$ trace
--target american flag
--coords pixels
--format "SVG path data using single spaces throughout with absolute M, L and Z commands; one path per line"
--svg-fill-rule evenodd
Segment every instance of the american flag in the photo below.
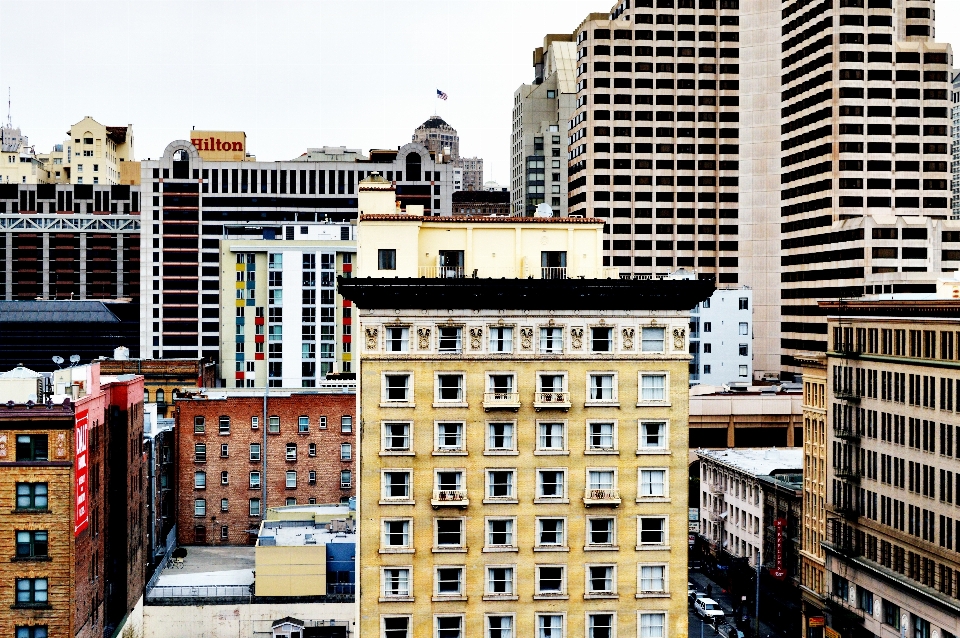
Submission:
M 438 89 L 437 90 L 437 96 L 438 98 L 443 100 L 447 100 L 448 98 L 447 94 Z

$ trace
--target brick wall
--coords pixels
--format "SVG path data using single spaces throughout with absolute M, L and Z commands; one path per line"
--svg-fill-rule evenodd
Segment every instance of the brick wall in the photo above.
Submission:
M 355 494 L 356 476 L 355 465 L 356 443 L 355 394 L 307 394 L 269 395 L 266 413 L 268 423 L 264 423 L 263 396 L 229 396 L 225 399 L 177 399 L 176 404 L 177 475 L 178 485 L 177 506 L 178 544 L 242 545 L 253 542 L 262 517 L 249 515 L 250 499 L 261 499 L 261 514 L 269 507 L 284 505 L 289 497 L 295 499 L 297 504 L 338 502 Z M 262 501 L 262 489 L 250 488 L 250 472 L 260 472 L 261 485 L 266 484 L 267 496 L 265 507 Z M 230 418 L 229 434 L 219 434 L 219 420 L 222 415 Z M 261 445 L 261 461 L 250 461 L 250 444 Z M 206 461 L 196 461 L 195 447 L 197 443 L 206 445 Z M 280 417 L 279 433 L 269 432 L 269 416 Z M 205 472 L 206 488 L 198 489 L 195 485 L 196 472 Z M 205 499 L 206 514 L 195 515 L 196 499 Z M 341 471 L 350 471 L 350 488 L 341 488 Z M 296 472 L 296 488 L 286 487 L 287 471 Z M 308 431 L 300 434 L 298 424 L 301 415 L 309 418 Z M 195 432 L 195 417 L 204 417 L 204 433 Z M 345 416 L 352 422 L 351 432 L 343 432 L 340 426 Z M 288 444 L 296 445 L 296 460 L 287 460 Z M 350 459 L 341 459 L 342 444 L 350 445 Z M 227 511 L 221 509 L 221 499 L 228 499 Z M 221 482 L 221 472 L 227 472 L 227 485 Z M 259 419 L 257 430 L 252 428 L 252 417 Z M 221 445 L 227 445 L 227 456 L 221 456 Z M 316 483 L 309 482 L 310 472 L 315 472 Z M 321 417 L 325 417 L 326 429 L 320 429 Z M 267 465 L 266 476 L 262 474 L 264 457 Z M 262 449 L 266 427 L 267 449 Z M 310 444 L 315 444 L 315 455 L 310 455 Z M 220 537 L 225 526 L 226 537 Z

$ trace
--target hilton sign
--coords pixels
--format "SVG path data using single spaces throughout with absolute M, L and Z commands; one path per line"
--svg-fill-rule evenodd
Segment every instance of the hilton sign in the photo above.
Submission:
M 246 134 L 241 131 L 209 131 L 191 130 L 189 138 L 191 142 L 203 159 L 211 161 L 244 161 L 246 157 Z
M 242 152 L 244 150 L 242 141 L 224 141 L 217 137 L 212 137 L 206 138 L 191 138 L 191 143 L 200 151 L 238 151 Z

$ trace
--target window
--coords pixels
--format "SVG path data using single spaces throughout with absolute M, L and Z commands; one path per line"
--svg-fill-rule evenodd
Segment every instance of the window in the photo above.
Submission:
M 206 462 L 206 444 L 201 443 L 197 443 L 194 445 L 195 451 L 195 462 Z
M 46 557 L 48 554 L 48 531 L 16 531 L 16 556 L 21 559 L 41 557 Z
M 340 485 L 341 489 L 350 489 L 352 486 L 352 474 L 350 470 L 342 470 L 340 473 Z
M 409 500 L 412 498 L 411 491 L 411 472 L 408 470 L 391 470 L 383 472 L 383 498 L 386 500 Z
M 194 432 L 197 434 L 201 434 L 205 433 L 205 416 L 194 416 Z
M 259 489 L 261 484 L 261 475 L 259 471 L 253 471 L 249 473 L 249 487 L 252 489 Z
M 229 444 L 225 443 L 224 443 L 220 445 L 220 457 L 223 458 L 228 458 L 229 456 Z
M 564 498 L 565 494 L 564 485 L 565 487 L 565 470 L 555 469 L 549 470 L 538 470 L 537 477 L 537 498 L 554 500 Z
M 220 529 L 220 539 L 223 540 L 228 540 L 229 538 L 229 527 L 227 526 L 221 526 Z
M 588 435 L 587 446 L 587 452 L 612 452 L 616 450 L 615 424 L 612 422 L 587 422 Z
M 44 625 L 34 625 L 32 626 L 20 626 L 16 627 L 15 638 L 48 638 L 48 627 Z
M 436 425 L 436 452 L 459 452 L 464 450 L 464 422 L 438 422 Z
M 749 334 L 748 329 L 748 323 L 746 322 L 740 322 L 739 325 L 738 331 L 739 335 L 747 335 Z
M 378 249 L 378 266 L 379 270 L 396 270 L 396 249 Z
M 566 546 L 565 529 L 565 520 L 561 518 L 537 518 L 537 547 L 560 548 Z
M 612 638 L 614 634 L 614 615 L 609 613 L 593 613 L 588 615 L 587 620 L 587 638 Z
M 538 444 L 537 451 L 542 452 L 562 452 L 566 450 L 565 422 L 538 422 Z
M 261 502 L 259 498 L 254 498 L 249 500 L 249 516 L 261 516 Z
M 611 518 L 587 518 L 587 545 L 594 546 L 613 546 L 615 543 L 615 519 Z
M 341 433 L 352 433 L 352 416 L 341 416 Z
M 436 519 L 436 544 L 439 549 L 458 549 L 464 547 L 463 528 L 463 519 Z
M 640 517 L 638 526 L 639 536 L 639 545 L 644 546 L 666 546 L 666 517 Z
M 389 352 L 408 352 L 409 348 L 409 328 L 405 327 L 386 327 L 386 350 Z
M 739 365 L 738 376 L 741 377 L 747 377 L 748 375 L 748 366 L 746 365 Z
M 268 268 L 272 270 L 278 270 L 282 269 L 282 260 L 283 256 L 282 253 L 268 253 Z
M 510 452 L 515 451 L 515 438 L 514 434 L 515 426 L 514 422 L 489 422 L 487 425 L 487 452 Z
M 462 328 L 458 327 L 438 327 L 439 339 L 439 351 L 442 353 L 460 353 L 462 348 L 461 337 Z
M 308 446 L 308 456 L 311 457 L 315 457 L 317 454 L 317 450 L 316 443 L 309 443 Z
M 45 606 L 48 601 L 48 582 L 46 578 L 18 578 L 15 583 L 16 591 L 16 606 L 22 606 L 41 605 Z
M 219 416 L 219 435 L 230 435 L 230 416 Z
M 666 374 L 641 374 L 640 393 L 640 403 L 653 402 L 664 402 L 667 400 L 666 389 Z
M 409 638 L 410 634 L 410 617 L 386 617 L 382 619 L 383 627 L 383 638 Z
M 439 402 L 447 402 L 461 404 L 464 402 L 464 378 L 463 374 L 437 374 L 436 399 Z
M 229 511 L 229 501 L 227 498 L 223 498 L 222 500 L 221 498 L 221 508 L 220 506 L 221 511 L 225 512 Z
M 285 457 L 287 461 L 297 461 L 297 445 L 294 443 L 287 443 L 285 451 Z
M 412 569 L 404 567 L 400 568 L 384 568 L 382 574 L 382 595 L 386 598 L 406 598 L 411 596 L 410 578 Z
M 488 566 L 486 572 L 486 593 L 488 596 L 503 597 L 512 597 L 515 591 L 514 584 L 514 568 L 511 566 Z
M 251 430 L 255 430 L 259 429 L 259 418 L 258 416 L 254 416 L 252 417 L 251 418 Z
M 340 445 L 340 456 L 341 460 L 352 460 L 352 445 L 348 443 L 345 443 Z
M 749 308 L 749 299 L 747 298 L 742 297 L 740 298 L 739 299 L 739 310 L 748 310 Z
M 639 472 L 639 497 L 662 497 L 666 496 L 666 477 L 667 471 L 664 469 L 641 469 Z
M 462 596 L 463 592 L 463 567 L 452 567 L 446 566 L 436 568 L 436 587 L 435 592 L 437 596 Z
M 387 520 L 383 521 L 383 547 L 392 549 L 412 547 L 412 538 L 411 531 L 412 521 L 407 518 L 402 520 Z
M 592 492 L 596 491 L 609 492 L 616 490 L 616 472 L 612 469 L 592 469 L 587 471 L 587 489 Z M 600 498 L 605 498 L 605 496 L 600 496 Z
M 490 335 L 489 350 L 493 353 L 508 353 L 513 352 L 513 327 L 489 327 Z
M 712 332 L 712 323 L 710 322 L 704 322 L 703 327 L 703 332 L 707 333 Z M 705 308 L 710 307 L 707 305 L 702 306 Z
M 616 375 L 612 373 L 603 373 L 601 374 L 589 374 L 588 377 L 589 384 L 588 395 L 590 402 L 612 402 L 617 399 L 616 386 Z
M 641 565 L 639 569 L 638 576 L 639 580 L 638 585 L 638 591 L 642 593 L 664 593 L 666 590 L 666 565 Z
M 739 356 L 749 356 L 749 344 L 739 344 L 738 351 Z M 745 369 L 747 366 L 740 366 Z
M 16 483 L 16 510 L 30 509 L 39 510 L 46 510 L 48 506 L 48 483 Z
M 586 595 L 609 595 L 615 593 L 615 570 L 613 565 L 589 565 L 586 571 Z
M 48 435 L 30 434 L 28 435 L 17 435 L 16 440 L 16 461 L 44 461 L 48 460 Z
M 514 620 L 513 616 L 495 616 L 491 615 L 487 617 L 487 631 L 486 638 L 514 638 Z
M 258 443 L 250 444 L 250 448 L 249 455 L 250 461 L 260 461 L 261 445 Z
M 462 628 L 463 622 L 462 616 L 436 616 L 436 638 L 463 638 Z
M 384 422 L 382 425 L 383 441 L 383 447 L 384 451 L 397 452 L 406 451 L 410 451 L 410 446 L 411 424 L 408 422 Z
M 386 402 L 410 402 L 410 374 L 384 374 L 384 398 Z
M 205 516 L 206 512 L 206 504 L 205 499 L 195 499 L 194 504 L 194 516 Z
M 650 452 L 665 451 L 667 448 L 667 423 L 662 421 L 640 421 L 639 426 L 639 452 Z
M 642 352 L 653 353 L 664 353 L 665 328 L 649 327 L 642 327 Z
M 315 470 L 310 470 L 308 473 L 308 483 L 311 485 L 315 485 L 317 480 L 317 474 Z
M 558 327 L 544 327 L 540 329 L 540 349 L 541 353 L 561 353 L 563 345 L 562 329 Z
M 662 612 L 656 612 L 650 613 L 640 612 L 638 624 L 639 626 L 639 638 L 666 638 L 665 627 L 666 614 Z
M 901 626 L 901 610 L 897 605 L 884 599 L 882 602 L 882 607 L 883 623 L 897 630 L 899 630 Z
M 285 477 L 285 487 L 289 489 L 293 489 L 297 487 L 297 471 L 287 471 Z
M 537 614 L 537 634 L 536 638 L 563 638 L 564 632 L 564 616 L 556 614 Z
M 564 566 L 558 565 L 538 565 L 536 568 L 536 587 L 535 594 L 538 596 L 554 596 L 563 595 L 566 589 L 565 576 L 565 570 Z
M 593 327 L 591 330 L 591 352 L 608 352 L 612 351 L 612 328 L 606 327 Z
M 873 593 L 858 585 L 857 590 L 857 607 L 872 616 L 874 607 L 874 598 Z
M 309 432 L 309 416 L 300 416 L 298 419 L 298 433 L 303 434 Z
M 516 500 L 515 486 L 516 478 L 516 472 L 512 469 L 487 470 L 487 498 L 493 500 Z
M 195 489 L 205 489 L 206 485 L 206 473 L 201 471 L 202 472 L 195 472 Z

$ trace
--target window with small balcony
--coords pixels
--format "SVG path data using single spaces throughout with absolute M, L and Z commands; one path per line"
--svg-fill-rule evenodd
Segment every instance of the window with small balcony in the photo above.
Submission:
M 516 391 L 516 375 L 512 373 L 507 374 L 505 373 L 489 374 L 488 372 L 487 377 L 486 390 L 484 398 L 484 408 L 488 410 L 498 408 L 511 408 L 515 410 L 519 407 L 520 402 L 519 395 Z
M 658 565 L 643 565 L 639 566 L 638 575 L 638 594 L 664 594 L 666 591 L 666 565 L 660 564 Z
M 587 548 L 611 548 L 616 545 L 615 530 L 616 519 L 611 517 L 590 517 L 587 519 L 586 540 Z
M 439 342 L 439 352 L 444 353 L 458 354 L 462 352 L 462 327 L 448 327 L 442 326 L 438 328 Z
M 399 452 L 407 452 L 411 451 L 411 432 L 412 424 L 409 422 L 382 422 L 383 444 L 383 451 L 396 453 Z
M 512 469 L 498 469 L 486 471 L 487 488 L 486 501 L 493 501 L 500 502 L 505 501 L 512 502 L 516 502 L 516 470 Z
M 382 473 L 382 491 L 383 499 L 387 501 L 403 501 L 412 500 L 411 483 L 411 470 L 384 470 Z
M 515 531 L 515 520 L 511 518 L 488 518 L 486 522 L 486 549 L 495 549 L 516 548 Z
M 513 353 L 513 327 L 504 327 L 494 326 L 489 328 L 489 351 L 492 353 Z
M 512 566 L 487 566 L 486 571 L 486 577 L 485 598 L 514 598 L 515 590 L 515 584 L 514 580 L 515 568 Z
M 435 470 L 434 502 L 447 503 L 463 503 L 467 499 L 465 487 L 464 471 L 459 469 L 455 470 L 444 469 L 444 470 Z
M 464 375 L 460 373 L 454 374 L 436 374 L 435 401 L 439 404 L 455 404 L 459 407 L 465 403 L 464 386 Z
M 535 598 L 540 597 L 556 597 L 565 596 L 566 592 L 566 579 L 565 566 L 561 565 L 538 565 L 535 569 Z
M 613 349 L 613 336 L 612 328 L 608 327 L 592 327 L 590 330 L 590 348 L 592 352 L 611 352 Z
M 382 550 L 401 550 L 408 549 L 412 550 L 412 519 L 388 519 L 382 521 Z
M 487 422 L 487 453 L 516 453 L 515 422 Z
M 566 499 L 565 484 L 565 470 L 561 469 L 540 469 L 537 473 L 537 499 L 551 502 Z
M 663 421 L 645 421 L 641 420 L 639 423 L 639 448 L 638 453 L 657 453 L 667 451 L 667 422 Z
M 638 498 L 664 498 L 667 494 L 667 469 L 639 469 L 639 485 Z
M 641 351 L 645 353 L 661 353 L 665 352 L 665 328 L 659 327 L 643 327 L 641 333 Z
M 566 547 L 565 523 L 565 519 L 561 518 L 537 518 L 536 523 L 536 532 L 537 534 L 535 547 L 539 549 L 558 549 Z
M 611 564 L 604 565 L 588 565 L 586 571 L 586 584 L 585 593 L 586 597 L 608 597 L 616 595 L 616 585 L 615 566 Z
M 568 408 L 570 404 L 569 395 L 567 387 L 567 377 L 565 373 L 551 372 L 542 372 L 537 374 L 537 392 L 535 398 L 535 408 L 539 410 L 553 408 Z
M 652 547 L 663 547 L 667 546 L 667 519 L 663 516 L 640 516 L 638 526 L 638 549 Z
M 412 598 L 411 577 L 412 569 L 409 567 L 390 567 L 382 569 L 382 585 L 381 594 L 384 599 L 407 599 Z
M 558 354 L 563 352 L 563 343 L 562 328 L 558 327 L 542 327 L 540 330 L 540 352 L 546 354 Z
M 404 373 L 402 374 L 396 374 L 386 373 L 384 376 L 384 391 L 383 398 L 386 403 L 407 403 L 411 402 L 411 397 L 410 392 L 412 375 Z
M 591 469 L 587 470 L 587 498 L 594 500 L 619 500 L 619 494 L 617 488 L 617 481 L 616 470 L 612 469 L 604 468 L 602 469 Z
M 461 566 L 444 566 L 436 568 L 435 577 L 435 595 L 438 597 L 459 597 L 463 596 L 464 590 L 464 568 Z
M 393 327 L 389 326 L 385 328 L 386 340 L 386 350 L 389 352 L 409 352 L 409 327 Z
M 640 404 L 663 403 L 667 403 L 667 375 L 663 373 L 648 374 L 640 373 Z
M 618 399 L 617 394 L 616 373 L 590 373 L 588 375 L 587 404 L 606 404 L 615 403 Z
M 616 423 L 609 421 L 592 421 L 587 423 L 587 446 L 586 453 L 591 454 L 613 453 L 617 451 Z
M 465 549 L 464 528 L 464 520 L 460 518 L 439 518 L 435 520 L 435 550 L 442 551 L 459 551 Z

